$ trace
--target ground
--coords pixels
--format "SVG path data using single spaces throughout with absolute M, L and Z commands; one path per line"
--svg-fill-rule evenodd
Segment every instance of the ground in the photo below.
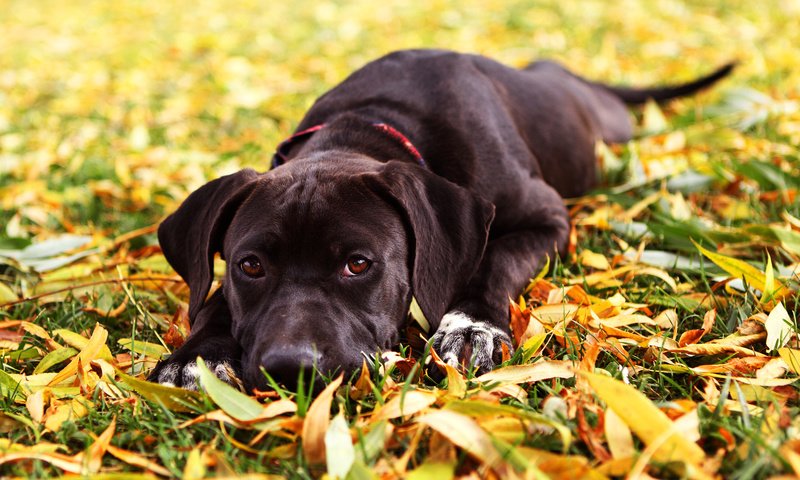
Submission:
M 0 22 L 0 344 L 0 476 L 47 477 L 67 473 L 124 478 L 147 477 L 259 476 L 381 478 L 518 477 L 525 478 L 634 477 L 759 478 L 800 474 L 797 373 L 800 369 L 797 329 L 800 247 L 800 70 L 800 2 L 793 0 L 756 2 L 519 1 L 501 0 L 344 2 L 28 1 L 6 0 Z M 204 395 L 144 384 L 146 372 L 185 337 L 187 289 L 162 258 L 153 231 L 160 219 L 203 182 L 246 166 L 266 170 L 274 146 L 290 133 L 314 98 L 370 59 L 398 48 L 435 47 L 482 53 L 517 67 L 537 58 L 553 58 L 593 79 L 637 85 L 688 80 L 732 59 L 740 62 L 732 77 L 699 96 L 634 111 L 637 139 L 625 145 L 597 146 L 604 173 L 602 189 L 569 203 L 575 228 L 569 256 L 552 260 L 549 272 L 533 272 L 530 288 L 510 307 L 517 350 L 500 370 L 478 379 L 430 362 L 447 376 L 439 383 L 426 378 L 419 344 L 401 349 L 380 372 L 333 381 L 319 397 L 279 389 L 248 396 L 217 382 L 201 368 Z

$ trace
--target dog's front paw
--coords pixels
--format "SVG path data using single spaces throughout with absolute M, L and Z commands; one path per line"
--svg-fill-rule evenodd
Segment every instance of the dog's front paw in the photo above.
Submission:
M 198 390 L 199 384 L 199 369 L 196 360 L 182 361 L 178 359 L 173 360 L 171 357 L 158 364 L 148 377 L 148 380 L 169 386 L 173 386 L 191 390 Z M 237 369 L 233 366 L 233 362 L 226 360 L 206 360 L 205 363 L 209 370 L 213 373 L 220 379 L 233 386 L 243 391 L 244 388 Z
M 433 347 L 444 362 L 456 367 L 463 362 L 468 366 L 477 367 L 479 374 L 490 371 L 494 366 L 502 362 L 502 345 L 505 344 L 510 352 L 514 352 L 509 334 L 489 323 L 477 320 L 459 311 L 451 311 L 444 316 L 433 338 Z

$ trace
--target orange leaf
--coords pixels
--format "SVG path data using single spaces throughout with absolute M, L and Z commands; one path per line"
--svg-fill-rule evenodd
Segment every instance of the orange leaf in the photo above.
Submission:
M 330 421 L 330 413 L 333 397 L 337 389 L 341 385 L 344 375 L 340 375 L 337 379 L 333 380 L 319 395 L 312 403 L 307 412 L 303 423 L 302 434 L 304 455 L 309 464 L 314 465 L 324 465 L 326 462 L 326 457 L 325 434 L 328 428 Z
M 696 329 L 688 330 L 683 332 L 680 337 L 678 343 L 679 347 L 683 347 L 691 344 L 695 344 L 703 337 L 706 332 L 704 330 Z
M 85 463 L 89 473 L 98 473 L 102 465 L 102 460 L 114 435 L 116 424 L 116 419 L 114 416 L 106 429 L 100 436 L 96 438 L 94 443 L 89 448 L 87 452 L 85 452 L 88 459 Z M 75 456 L 78 458 L 83 459 L 84 453 L 82 452 Z
M 509 298 L 510 322 L 510 327 L 515 341 L 515 345 L 519 346 L 523 340 L 522 337 L 527 329 L 531 314 L 530 309 L 521 310 L 519 305 Z

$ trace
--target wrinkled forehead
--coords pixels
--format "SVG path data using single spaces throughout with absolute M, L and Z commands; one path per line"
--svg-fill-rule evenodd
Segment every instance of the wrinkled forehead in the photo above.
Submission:
M 405 229 L 398 211 L 364 183 L 361 173 L 312 168 L 296 172 L 286 172 L 279 175 L 268 176 L 256 186 L 236 212 L 225 240 L 225 249 L 229 250 L 241 241 L 262 238 L 273 241 L 299 241 L 327 244 L 344 239 L 361 240 L 378 245 L 399 236 L 405 236 Z

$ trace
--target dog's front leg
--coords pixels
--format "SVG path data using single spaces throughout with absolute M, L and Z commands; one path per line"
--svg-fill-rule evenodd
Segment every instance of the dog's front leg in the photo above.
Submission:
M 497 231 L 493 230 L 480 266 L 468 285 L 442 319 L 434 336 L 434 348 L 444 361 L 455 366 L 463 362 L 478 368 L 479 374 L 490 370 L 501 361 L 503 343 L 513 352 L 509 326 L 508 299 L 516 297 L 523 289 L 533 274 L 544 265 L 546 258 L 566 249 L 569 236 L 569 216 L 561 198 L 549 185 L 538 179 L 530 179 L 520 191 L 519 203 L 511 208 L 513 214 L 505 216 L 516 221 L 511 225 L 499 225 Z
M 207 301 L 193 323 L 191 332 L 185 343 L 171 354 L 167 359 L 161 361 L 148 376 L 148 380 L 192 390 L 198 389 L 198 367 L 196 361 L 198 356 L 202 358 L 210 370 L 219 378 L 238 388 L 243 389 L 240 378 L 241 364 L 241 349 L 238 343 L 231 335 L 231 315 L 221 289 L 218 289 Z

